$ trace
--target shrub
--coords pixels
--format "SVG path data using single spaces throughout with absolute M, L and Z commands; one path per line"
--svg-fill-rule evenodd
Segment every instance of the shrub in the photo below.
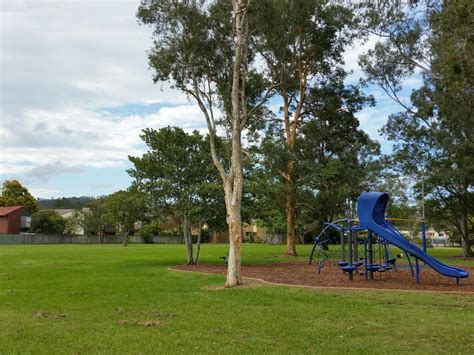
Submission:
M 37 212 L 32 216 L 31 230 L 35 233 L 54 234 L 61 234 L 64 232 L 66 224 L 65 220 L 54 210 L 41 210 Z
M 140 237 L 141 237 L 144 244 L 152 244 L 154 243 L 153 238 L 154 235 L 158 235 L 160 232 L 159 227 L 159 223 L 154 221 L 150 223 L 144 224 L 140 230 L 139 233 Z

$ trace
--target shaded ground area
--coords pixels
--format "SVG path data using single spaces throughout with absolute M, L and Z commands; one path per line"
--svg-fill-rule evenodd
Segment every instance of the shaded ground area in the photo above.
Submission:
M 374 280 L 367 281 L 362 275 L 355 273 L 353 281 L 349 280 L 347 274 L 343 274 L 339 267 L 332 263 L 325 266 L 318 276 L 315 264 L 310 266 L 306 263 L 270 263 L 272 264 L 242 265 L 242 276 L 247 277 L 258 278 L 268 282 L 292 285 L 299 285 L 319 287 L 331 287 L 354 288 L 411 290 L 420 290 L 450 292 L 461 292 L 474 293 L 474 267 L 464 267 L 470 274 L 469 278 L 461 280 L 460 285 L 456 285 L 456 279 L 443 276 L 428 268 L 422 268 L 419 285 L 409 270 L 402 264 L 397 271 L 392 270 L 382 273 L 374 273 Z M 221 274 L 226 274 L 226 265 L 182 265 L 175 268 L 181 270 Z M 363 268 L 359 268 L 362 274 Z

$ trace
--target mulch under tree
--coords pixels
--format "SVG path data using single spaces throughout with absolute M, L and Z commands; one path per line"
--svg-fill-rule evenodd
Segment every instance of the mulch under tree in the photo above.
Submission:
M 365 280 L 362 267 L 359 273 L 355 273 L 352 281 L 348 279 L 348 275 L 343 273 L 339 267 L 333 263 L 327 264 L 317 275 L 317 266 L 305 263 L 291 262 L 289 263 L 278 263 L 264 264 L 242 265 L 242 277 L 261 279 L 266 282 L 291 285 L 318 287 L 379 289 L 396 290 L 415 290 L 449 292 L 459 292 L 474 293 L 474 267 L 463 267 L 471 275 L 466 279 L 461 279 L 460 285 L 456 285 L 456 279 L 443 276 L 428 267 L 422 267 L 420 275 L 420 281 L 418 285 L 406 265 L 401 264 L 397 271 L 393 270 L 382 273 L 374 272 L 374 280 Z M 200 272 L 216 274 L 226 274 L 226 265 L 184 265 L 174 268 L 179 270 Z

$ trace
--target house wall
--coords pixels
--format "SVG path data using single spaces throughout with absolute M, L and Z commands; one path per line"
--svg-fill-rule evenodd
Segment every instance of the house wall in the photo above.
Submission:
M 8 216 L 1 216 L 0 219 L 0 233 L 5 234 L 3 233 L 8 233 Z
M 27 211 L 22 208 L 18 209 L 11 212 L 6 216 L 0 217 L 1 222 L 0 223 L 0 233 L 19 234 L 21 231 L 21 217 L 23 214 L 28 215 L 30 214 Z
M 244 223 L 242 227 L 243 238 L 245 239 L 247 237 L 252 236 L 254 240 L 259 240 L 263 242 L 265 242 L 267 238 L 267 229 L 263 227 L 257 226 L 258 225 Z

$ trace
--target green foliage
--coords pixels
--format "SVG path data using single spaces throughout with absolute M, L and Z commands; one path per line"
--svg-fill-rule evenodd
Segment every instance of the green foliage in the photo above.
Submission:
M 126 245 L 130 231 L 133 231 L 135 223 L 143 220 L 146 214 L 145 212 L 147 207 L 146 204 L 147 200 L 145 195 L 133 189 L 126 190 L 121 190 L 110 195 L 104 200 L 105 222 L 115 226 L 115 231 L 122 234 L 124 238 L 124 245 Z
M 40 210 L 33 214 L 32 218 L 31 227 L 31 231 L 35 233 L 52 234 L 63 234 L 66 226 L 66 222 L 56 211 L 52 210 Z
M 318 81 L 340 69 L 339 65 L 343 63 L 343 55 L 345 46 L 351 42 L 354 36 L 350 29 L 352 14 L 348 8 L 327 1 L 311 0 L 297 0 L 293 1 L 279 0 L 263 0 L 255 2 L 251 18 L 251 24 L 255 29 L 255 40 L 253 44 L 255 51 L 261 54 L 268 69 L 268 74 L 272 83 L 276 86 L 277 93 L 282 96 L 292 94 L 296 98 L 300 89 L 300 81 L 305 76 Z M 297 104 L 295 100 L 291 103 L 293 111 Z
M 31 212 L 36 212 L 38 209 L 38 203 L 36 199 L 31 195 L 27 189 L 21 185 L 19 181 L 15 180 L 6 180 L 3 184 L 1 193 L 0 198 L 0 206 L 22 206 Z
M 378 158 L 380 146 L 361 130 L 352 110 L 342 112 L 341 107 L 346 106 L 346 101 L 336 93 L 329 95 L 327 102 L 322 95 L 314 95 L 319 98 L 318 103 L 314 102 L 314 115 L 301 125 L 293 157 L 295 164 L 295 180 L 297 199 L 297 227 L 302 235 L 307 231 L 314 231 L 318 228 L 313 222 L 330 220 L 337 215 L 346 214 L 347 200 L 355 201 L 362 191 L 368 190 L 377 183 L 382 166 Z M 281 127 L 270 125 L 259 147 L 254 147 L 255 156 L 257 160 L 250 174 L 247 190 L 252 195 L 253 209 L 253 218 L 260 220 L 266 227 L 273 229 L 279 222 L 279 228 L 283 227 L 285 208 L 284 194 L 286 181 L 284 172 L 289 157 Z M 357 102 L 354 96 L 348 94 L 347 98 Z M 364 97 L 358 100 L 364 101 Z
M 310 231 L 314 231 L 314 220 L 324 220 L 344 209 L 346 200 L 367 186 L 367 178 L 372 165 L 368 163 L 378 152 L 378 146 L 359 129 L 355 114 L 365 106 L 373 104 L 373 99 L 364 95 L 359 86 L 345 85 L 346 73 L 343 67 L 343 54 L 346 46 L 352 42 L 356 34 L 351 28 L 355 19 L 349 8 L 331 2 L 311 0 L 285 1 L 264 0 L 256 2 L 252 18 L 256 34 L 253 45 L 264 61 L 269 82 L 275 87 L 275 93 L 281 100 L 281 108 L 267 112 L 265 123 L 254 128 L 256 162 L 247 189 L 255 200 L 253 217 L 272 230 L 280 230 L 286 225 L 288 238 L 293 235 L 292 220 L 296 214 L 296 230 L 301 238 Z M 293 253 L 290 243 L 288 253 Z
M 142 157 L 129 157 L 130 161 L 134 164 L 134 168 L 127 170 L 134 180 L 132 186 L 149 196 L 151 212 L 154 216 L 174 216 L 183 223 L 185 219 L 190 221 L 194 219 L 205 222 L 210 226 L 221 226 L 225 221 L 225 207 L 220 179 L 210 157 L 208 142 L 196 131 L 191 134 L 185 133 L 180 127 L 167 127 L 159 130 L 145 129 L 141 137 L 149 149 Z
M 89 205 L 98 198 L 86 196 L 82 196 L 80 197 L 66 197 L 46 199 L 40 198 L 39 197 L 38 201 L 40 208 L 45 209 L 81 209 L 89 206 Z
M 82 217 L 80 222 L 85 234 L 90 235 L 95 234 L 100 236 L 100 237 L 104 235 L 107 222 L 106 213 L 105 196 L 90 203 L 89 207 L 84 209 L 82 212 Z
M 82 227 L 83 220 L 84 218 L 82 213 L 78 211 L 75 211 L 73 215 L 64 219 L 65 223 L 65 227 L 64 232 L 66 234 L 76 234 L 78 230 Z
M 139 234 L 144 244 L 154 244 L 153 237 L 154 236 L 159 234 L 159 229 L 157 224 L 152 222 L 153 223 L 149 223 L 143 224 L 139 232 Z
M 147 196 L 150 203 L 150 217 L 166 216 L 173 217 L 181 223 L 183 234 L 187 248 L 189 263 L 197 262 L 193 258 L 191 231 L 192 223 L 199 226 L 206 223 L 209 228 L 214 229 L 222 228 L 225 224 L 226 213 L 221 180 L 211 158 L 209 147 L 209 142 L 196 131 L 189 135 L 179 127 L 166 127 L 157 131 L 153 129 L 145 129 L 141 137 L 149 149 L 142 157 L 128 157 L 135 167 L 127 171 L 133 179 L 132 187 Z

